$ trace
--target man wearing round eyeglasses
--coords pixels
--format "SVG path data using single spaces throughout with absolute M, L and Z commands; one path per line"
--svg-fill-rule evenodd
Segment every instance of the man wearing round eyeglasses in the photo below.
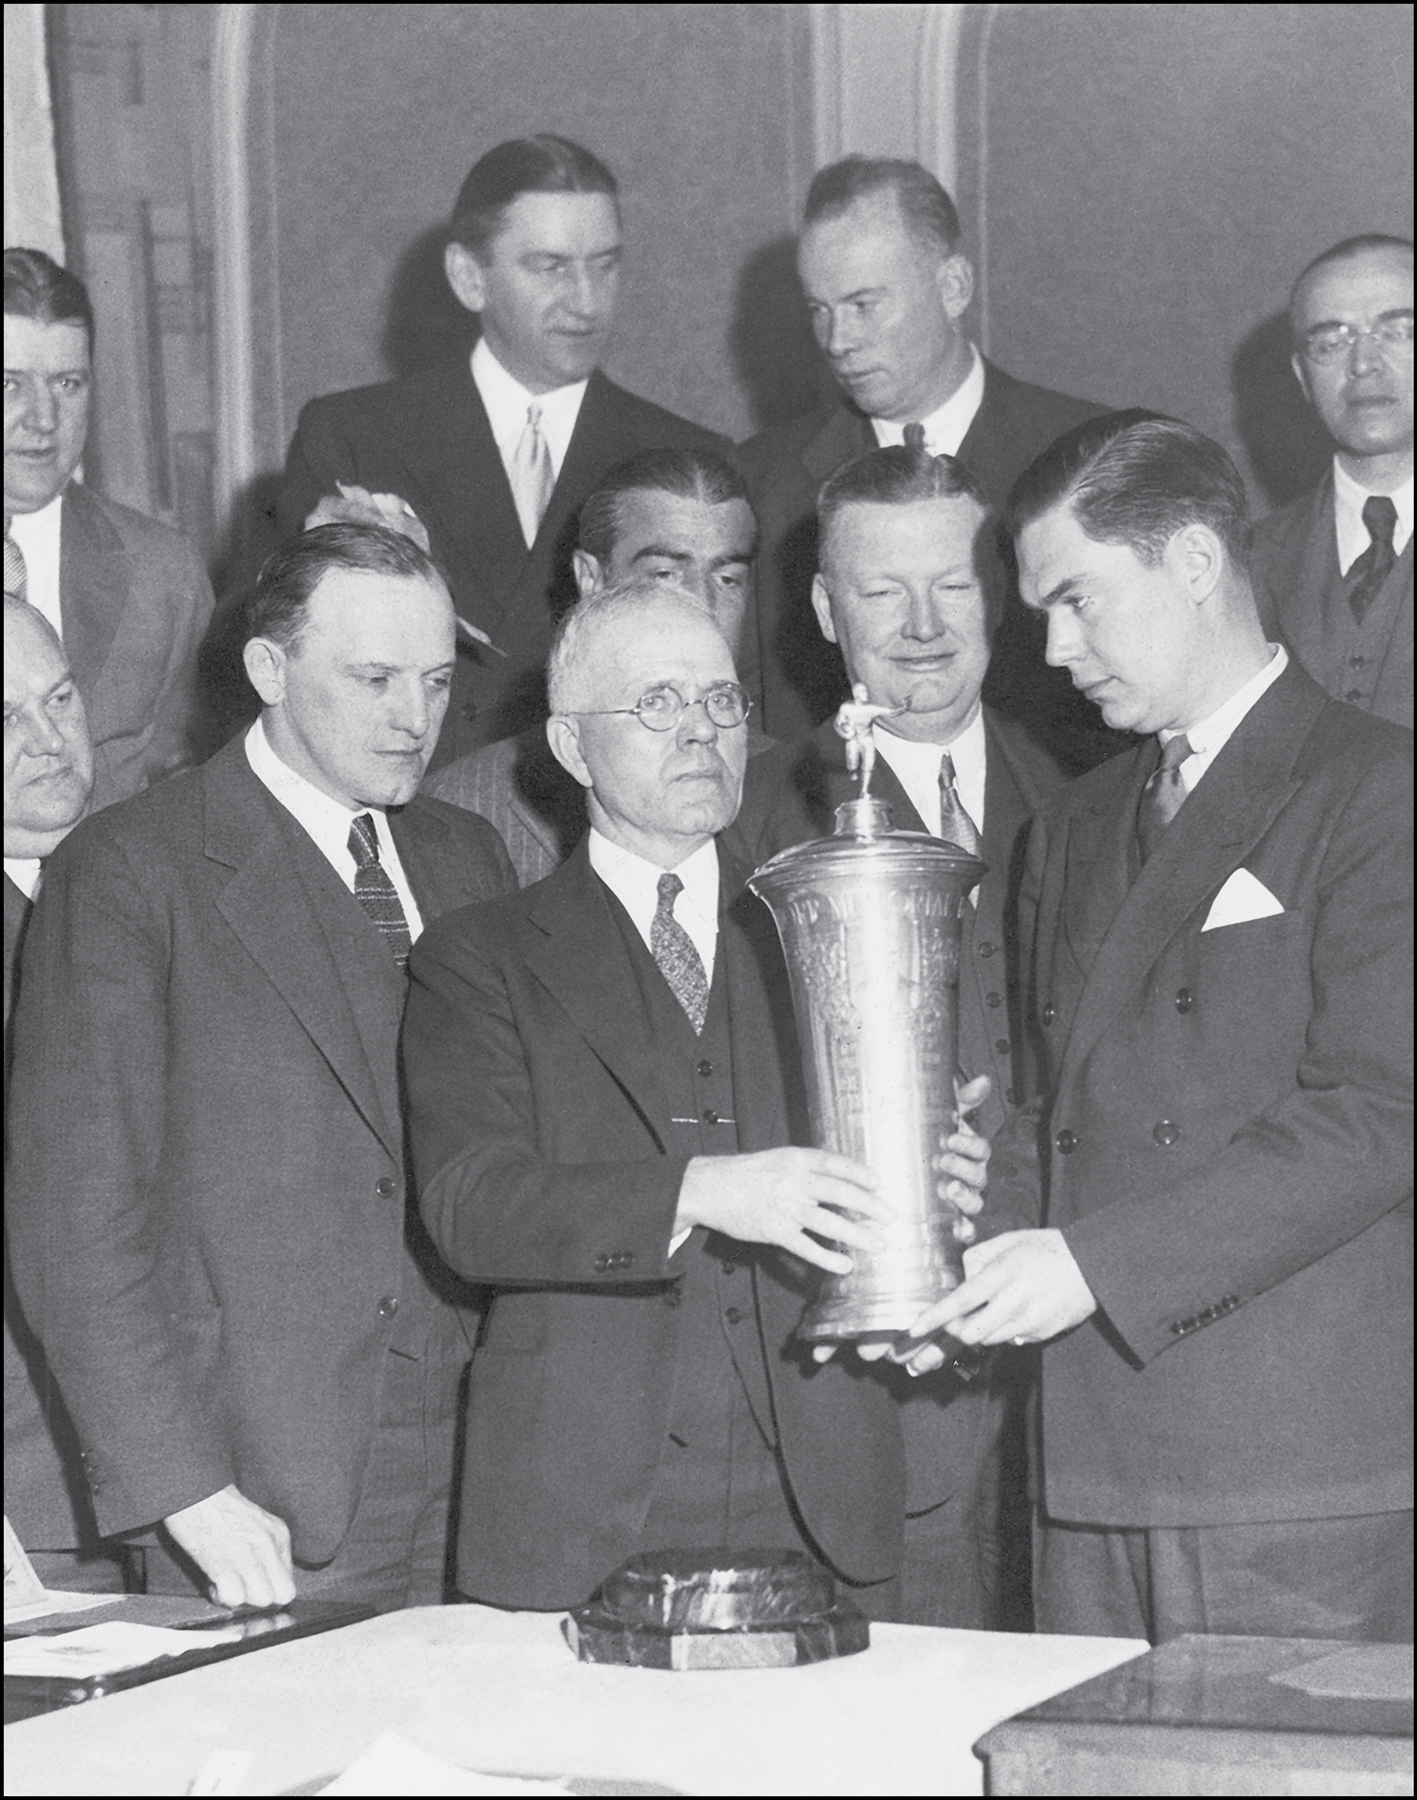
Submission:
M 1414 490 L 1413 243 L 1405 238 L 1370 235 L 1343 240 L 1303 270 L 1291 295 L 1295 374 L 1334 444 L 1333 471 L 1316 489 L 1257 527 L 1251 570 L 1262 615 L 1271 635 L 1282 634 L 1307 669 L 1333 696 L 1410 728 L 1413 724 L 1413 496 Z
M 715 618 L 684 590 L 640 580 L 611 587 L 568 614 L 551 651 L 549 739 L 557 757 L 586 790 L 591 829 L 571 857 L 547 879 L 497 906 L 465 910 L 429 932 L 415 950 L 404 1054 L 424 1218 L 446 1261 L 496 1294 L 471 1379 L 457 1587 L 474 1599 L 509 1606 L 558 1609 L 584 1601 L 630 1553 L 671 1548 L 799 1547 L 855 1585 L 876 1617 L 894 1610 L 904 1505 L 900 1424 L 884 1387 L 845 1364 L 815 1369 L 791 1340 L 819 1269 L 842 1271 L 888 1216 L 870 1170 L 833 1153 L 805 1148 L 799 1071 L 779 1053 L 794 1042 L 786 979 L 770 916 L 744 887 L 747 874 L 715 841 L 737 812 L 745 763 L 748 701 Z M 968 1206 L 982 1175 L 983 1139 L 954 1138 L 946 1177 Z

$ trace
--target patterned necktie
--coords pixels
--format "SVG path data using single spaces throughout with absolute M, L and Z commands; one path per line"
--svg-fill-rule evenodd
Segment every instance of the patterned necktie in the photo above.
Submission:
M 511 471 L 511 486 L 524 537 L 529 548 L 534 543 L 554 489 L 555 479 L 549 445 L 543 429 L 541 408 L 534 402 L 528 407 L 527 421 L 514 453 Z
M 903 435 L 904 447 L 911 450 L 923 452 L 926 448 L 926 438 L 925 429 L 922 423 L 912 421 L 905 424 Z
M 1143 864 L 1149 859 L 1166 828 L 1178 813 L 1187 795 L 1180 773 L 1180 765 L 1194 753 L 1189 740 L 1184 734 L 1172 738 L 1162 747 L 1159 765 L 1144 787 L 1138 804 L 1137 831 Z
M 381 864 L 374 819 L 365 812 L 352 821 L 347 847 L 357 865 L 354 895 L 391 950 L 397 967 L 404 969 L 411 946 L 411 937 L 406 916 L 394 883 Z
M 4 539 L 4 589 L 22 601 L 27 599 L 27 574 L 25 558 L 21 548 L 12 536 L 7 522 Z
M 979 832 L 959 796 L 953 760 L 946 750 L 941 757 L 939 776 L 940 807 L 941 815 L 940 836 L 976 858 L 981 856 L 982 842 Z
M 1387 495 L 1373 495 L 1364 502 L 1361 519 L 1370 536 L 1369 546 L 1354 562 L 1348 573 L 1348 599 L 1355 618 L 1361 623 L 1368 609 L 1386 582 L 1395 564 L 1394 536 L 1397 522 L 1396 506 Z
M 704 965 L 690 935 L 674 916 L 674 902 L 684 886 L 677 874 L 666 872 L 659 877 L 657 908 L 651 925 L 651 950 L 655 960 L 697 1035 L 703 1030 L 708 1004 L 708 987 Z

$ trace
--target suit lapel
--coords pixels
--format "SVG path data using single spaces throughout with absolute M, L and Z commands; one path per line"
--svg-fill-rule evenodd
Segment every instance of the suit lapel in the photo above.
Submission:
M 244 743 L 238 739 L 203 768 L 206 797 L 205 851 L 209 858 L 235 871 L 216 899 L 216 908 L 289 1007 L 363 1117 L 396 1159 L 403 1155 L 396 1099 L 376 1077 L 376 1067 L 384 1061 L 375 1047 L 385 1022 L 370 1010 L 383 1007 L 382 995 L 362 982 L 359 972 L 369 945 L 364 922 L 352 913 L 345 932 L 331 909 L 318 906 L 301 875 L 288 829 L 299 834 L 301 827 L 260 784 L 245 762 Z M 350 992 L 369 1003 L 357 1009 Z
M 60 551 L 60 585 L 63 640 L 79 690 L 89 697 L 103 672 L 127 604 L 131 582 L 130 560 L 118 534 L 80 484 L 71 482 L 61 504 Z
M 1185 803 L 1127 893 L 1092 959 L 1065 1053 L 1065 1069 L 1083 1060 L 1117 1011 L 1136 990 L 1137 980 L 1250 852 L 1300 785 L 1292 772 L 1300 748 L 1325 702 L 1322 692 L 1291 666 L 1249 713 Z M 1100 824 L 1114 867 L 1133 830 L 1134 810 L 1115 810 Z M 1069 893 L 1077 891 L 1070 866 Z
M 540 887 L 528 911 L 527 969 L 560 1004 L 591 1049 L 638 1109 L 663 1151 L 667 1147 L 669 1108 L 659 1073 L 650 1019 L 644 1015 L 632 970 L 626 966 L 620 932 L 607 891 L 591 868 L 584 837 L 566 863 Z
M 455 871 L 448 868 L 445 852 L 450 835 L 446 823 L 431 810 L 419 806 L 416 797 L 409 805 L 388 812 L 390 827 L 398 852 L 425 926 L 457 904 L 462 897 Z
M 801 453 L 801 461 L 816 483 L 820 483 L 846 463 L 876 448 L 875 436 L 868 419 L 842 402 L 835 407 L 821 428 L 806 444 Z

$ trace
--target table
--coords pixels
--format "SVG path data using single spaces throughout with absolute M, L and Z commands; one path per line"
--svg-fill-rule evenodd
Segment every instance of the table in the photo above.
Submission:
M 1135 1640 L 1016 1635 L 873 1624 L 870 1650 L 832 1663 L 778 1670 L 671 1673 L 578 1664 L 564 1643 L 557 1616 L 468 1607 L 409 1609 L 10 1726 L 5 1732 L 6 1792 L 11 1795 L 184 1795 L 211 1749 L 229 1748 L 257 1753 L 246 1794 L 279 1794 L 337 1774 L 384 1729 L 396 1729 L 422 1748 L 459 1765 L 492 1771 L 644 1782 L 699 1795 L 980 1795 L 983 1771 L 970 1746 L 990 1725 L 1143 1652 Z
M 1047 1700 L 990 1731 L 979 1745 L 994 1796 L 1167 1796 L 1411 1795 L 1413 1779 L 1412 1647 L 1279 1638 L 1183 1636 L 1134 1661 Z

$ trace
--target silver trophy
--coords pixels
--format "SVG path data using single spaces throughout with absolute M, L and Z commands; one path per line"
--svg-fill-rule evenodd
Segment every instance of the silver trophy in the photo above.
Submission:
M 748 884 L 773 913 L 784 950 L 804 1061 L 813 1141 L 874 1168 L 895 1214 L 878 1252 L 848 1248 L 854 1267 L 845 1276 L 829 1276 L 798 1330 L 808 1340 L 832 1340 L 902 1332 L 919 1314 L 963 1281 L 962 1246 L 954 1231 L 959 1214 L 939 1193 L 931 1161 L 954 1126 L 959 958 L 964 909 L 986 866 L 956 845 L 925 834 L 894 831 L 886 802 L 868 792 L 875 751 L 869 725 L 889 709 L 870 706 L 861 687 L 836 720 L 861 787 L 859 797 L 837 808 L 835 835 L 787 849 L 757 870 Z

